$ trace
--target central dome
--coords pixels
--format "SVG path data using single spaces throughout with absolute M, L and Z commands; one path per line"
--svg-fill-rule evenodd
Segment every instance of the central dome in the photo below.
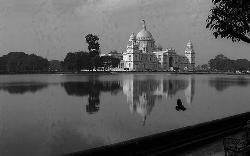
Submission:
M 138 41 L 139 40 L 153 40 L 152 34 L 147 30 L 144 29 L 142 30 L 138 33 L 136 37 Z
M 139 40 L 153 40 L 152 34 L 147 30 L 146 31 L 146 27 L 145 20 L 141 20 L 143 21 L 143 29 L 137 34 L 136 39 Z

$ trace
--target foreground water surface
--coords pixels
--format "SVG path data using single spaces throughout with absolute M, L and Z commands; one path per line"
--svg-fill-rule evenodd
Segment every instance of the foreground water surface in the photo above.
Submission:
M 250 88 L 250 77 L 246 76 L 232 75 L 174 75 L 159 73 L 126 73 L 122 74 L 94 74 L 70 75 L 0 75 L 0 156 L 25 155 L 35 155 L 39 156 L 54 155 L 59 155 L 110 144 L 135 138 L 196 124 L 250 111 L 250 102 L 249 98 Z M 182 100 L 182 105 L 177 105 L 177 99 Z

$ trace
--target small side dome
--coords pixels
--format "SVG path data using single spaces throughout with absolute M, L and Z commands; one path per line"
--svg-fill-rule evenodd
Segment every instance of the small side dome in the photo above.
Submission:
M 136 37 L 133 31 L 132 34 L 130 36 L 129 40 L 131 40 L 135 41 L 136 39 Z

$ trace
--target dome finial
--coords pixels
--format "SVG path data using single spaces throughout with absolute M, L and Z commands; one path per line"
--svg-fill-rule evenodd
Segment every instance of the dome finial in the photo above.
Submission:
M 142 20 L 143 24 L 143 29 L 146 30 L 146 24 L 144 19 Z

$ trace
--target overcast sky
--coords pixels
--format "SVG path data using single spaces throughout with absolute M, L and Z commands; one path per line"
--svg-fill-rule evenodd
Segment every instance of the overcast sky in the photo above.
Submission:
M 71 51 L 86 50 L 87 48 L 84 36 L 90 33 L 98 35 L 100 39 L 101 49 L 101 53 L 106 53 L 112 50 L 124 51 L 131 32 L 138 33 L 142 28 L 141 20 L 145 18 L 147 27 L 152 34 L 157 44 L 161 44 L 163 48 L 175 48 L 178 54 L 183 54 L 185 46 L 189 39 L 193 42 L 197 64 L 207 63 L 209 59 L 220 53 L 222 53 L 233 59 L 242 58 L 246 58 L 250 60 L 250 44 L 242 42 L 234 43 L 230 40 L 224 39 L 214 39 L 211 31 L 205 28 L 206 23 L 205 21 L 212 6 L 211 0 L 0 0 L 0 56 L 4 55 L 11 51 L 23 51 L 29 53 L 33 53 L 48 58 L 49 60 L 56 59 L 63 60 L 67 53 Z

